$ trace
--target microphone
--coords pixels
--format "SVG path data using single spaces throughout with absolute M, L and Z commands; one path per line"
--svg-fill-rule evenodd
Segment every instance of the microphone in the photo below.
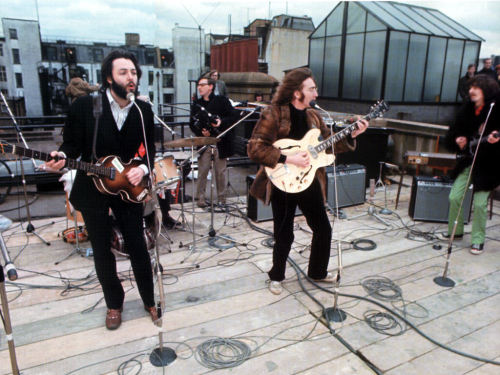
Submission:
M 327 115 L 329 120 L 329 124 L 327 123 L 331 128 L 334 124 L 334 122 L 329 113 L 318 105 L 315 100 L 311 100 L 309 103 L 309 106 L 313 108 L 317 109 L 323 112 Z M 333 132 L 333 128 L 331 131 Z
M 135 97 L 134 93 L 130 92 L 126 95 L 126 97 L 129 102 L 133 102 L 135 101 Z
M 163 121 L 159 118 L 153 110 L 153 112 L 154 118 L 174 136 L 179 134 L 172 129 Z M 150 104 L 151 107 L 154 108 L 154 103 L 150 100 L 149 96 L 143 95 L 141 95 L 136 98 Z M 128 99 L 128 94 L 127 97 Z
M 0 215 L 0 244 L 1 250 L 5 263 L 5 268 L 7 272 L 7 275 L 10 281 L 14 281 L 18 279 L 17 271 L 14 265 L 11 260 L 5 243 L 1 232 L 9 228 L 12 223 L 10 219 L 4 216 Z

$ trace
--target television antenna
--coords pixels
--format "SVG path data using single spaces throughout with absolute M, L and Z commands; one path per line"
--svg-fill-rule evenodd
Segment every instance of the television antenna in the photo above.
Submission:
M 200 64 L 200 68 L 199 75 L 201 75 L 203 70 L 204 58 L 203 54 L 202 37 L 202 26 L 218 7 L 220 4 L 220 2 L 215 5 L 215 6 L 210 13 L 206 16 L 204 20 L 200 23 L 198 21 L 184 4 L 182 4 L 182 5 L 186 11 L 192 18 L 197 25 L 198 26 L 199 34 L 199 44 Z

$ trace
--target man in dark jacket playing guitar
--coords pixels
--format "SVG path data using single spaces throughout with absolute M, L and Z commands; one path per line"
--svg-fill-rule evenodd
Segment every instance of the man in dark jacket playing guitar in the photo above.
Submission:
M 294 192 L 283 191 L 272 184 L 264 171 L 264 167 L 274 168 L 279 162 L 284 164 L 283 170 L 288 169 L 288 164 L 304 168 L 312 166 L 313 160 L 305 150 L 285 155 L 285 149 L 281 150 L 273 144 L 280 139 L 287 138 L 298 140 L 302 139 L 310 129 L 318 128 L 325 139 L 330 136 L 330 131 L 321 118 L 309 105 L 318 96 L 316 85 L 310 70 L 306 68 L 299 68 L 288 72 L 272 101 L 272 105 L 264 109 L 249 141 L 247 150 L 250 158 L 261 165 L 250 191 L 253 196 L 264 201 L 266 205 L 270 200 L 273 212 L 275 244 L 273 250 L 273 265 L 268 274 L 270 278 L 269 288 L 272 293 L 279 294 L 283 291 L 281 283 L 285 276 L 286 261 L 294 239 L 293 224 L 296 207 L 300 208 L 313 232 L 309 265 L 307 273 L 309 277 L 317 281 L 334 282 L 334 276 L 327 272 L 330 254 L 331 228 L 324 206 L 326 180 L 324 168 L 318 169 L 315 176 L 311 176 L 311 185 L 302 191 Z M 365 131 L 368 125 L 367 121 L 361 120 L 355 131 L 335 147 L 336 153 L 355 149 L 354 138 Z
M 139 110 L 133 102 L 137 92 L 138 82 L 141 76 L 141 70 L 134 55 L 126 51 L 115 50 L 104 59 L 101 70 L 103 90 L 96 100 L 89 96 L 78 98 L 71 106 L 64 129 L 63 142 L 58 152 L 53 150 L 52 156 L 65 159 L 81 157 L 82 161 L 94 163 L 102 157 L 108 157 L 109 166 L 117 174 L 114 179 L 94 180 L 80 169 L 77 173 L 70 197 L 71 203 L 82 213 L 92 246 L 96 272 L 104 293 L 104 298 L 108 309 L 105 322 L 107 329 L 115 329 L 120 326 L 124 297 L 124 291 L 117 273 L 115 256 L 110 250 L 111 228 L 110 208 L 115 216 L 125 241 L 138 289 L 146 310 L 154 322 L 158 319 L 154 298 L 153 276 L 150 258 L 143 236 L 142 204 L 133 202 L 140 201 L 148 191 L 141 188 L 143 181 L 152 169 L 155 155 L 153 113 L 149 104 L 136 100 Z M 108 191 L 107 187 L 120 180 L 118 176 L 123 180 L 120 196 Z M 51 160 L 46 164 L 48 168 L 60 169 L 65 165 L 66 160 Z M 144 190 L 136 199 L 126 201 L 121 198 L 132 197 L 134 189 Z M 128 166 L 127 162 L 135 158 L 141 159 Z M 100 116 L 96 124 L 94 113 Z M 96 110 L 102 102 L 102 111 Z M 143 124 L 146 139 L 143 134 Z
M 451 126 L 447 136 L 448 148 L 457 152 L 457 165 L 453 172 L 452 176 L 455 180 L 449 195 L 450 207 L 448 221 L 448 232 L 443 236 L 448 239 L 451 235 L 457 219 L 457 226 L 455 232 L 455 238 L 462 238 L 464 231 L 463 210 L 458 214 L 463 195 L 468 186 L 467 181 L 470 173 L 474 191 L 473 202 L 474 202 L 471 238 L 471 253 L 477 255 L 483 253 L 487 215 L 487 204 L 490 191 L 500 184 L 500 170 L 497 165 L 500 158 L 500 145 L 498 135 L 500 128 L 500 104 L 498 99 L 499 87 L 495 80 L 486 75 L 477 75 L 469 83 L 469 101 L 464 104 L 457 116 L 455 124 Z M 478 146 L 478 152 L 472 172 L 470 171 L 475 151 Z M 481 143 L 477 145 L 478 137 L 484 127 L 483 137 Z M 485 121 L 491 108 L 491 113 L 487 122 Z

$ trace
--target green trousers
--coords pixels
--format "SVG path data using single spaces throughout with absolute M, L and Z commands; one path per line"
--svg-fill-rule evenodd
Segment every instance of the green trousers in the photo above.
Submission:
M 454 182 L 449 197 L 450 204 L 448 220 L 448 234 L 452 233 L 456 219 L 458 222 L 455 234 L 461 236 L 464 232 L 463 207 L 460 213 L 458 213 L 463 194 L 467 187 L 466 185 L 470 169 L 470 166 L 460 173 Z M 490 192 L 488 191 L 476 191 L 473 196 L 473 214 L 471 238 L 471 244 L 483 244 L 485 240 L 485 234 L 487 218 L 488 199 Z

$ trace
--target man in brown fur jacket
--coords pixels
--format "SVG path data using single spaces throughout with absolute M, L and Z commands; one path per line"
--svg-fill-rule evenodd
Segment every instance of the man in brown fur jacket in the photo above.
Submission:
M 298 68 L 288 73 L 284 78 L 270 106 L 264 109 L 249 141 L 247 152 L 250 158 L 261 165 L 250 191 L 253 196 L 272 206 L 274 226 L 273 266 L 268 273 L 270 278 L 269 290 L 276 295 L 282 292 L 282 282 L 285 277 L 286 261 L 294 239 L 293 225 L 296 207 L 300 208 L 313 232 L 308 270 L 307 275 L 315 281 L 334 282 L 334 276 L 327 271 L 330 254 L 331 234 L 331 226 L 324 207 L 326 180 L 324 168 L 319 168 L 312 183 L 306 190 L 296 193 L 284 192 L 272 185 L 265 173 L 264 166 L 274 168 L 278 163 L 291 164 L 304 168 L 311 164 L 309 153 L 304 151 L 291 155 L 285 156 L 273 143 L 282 138 L 301 140 L 310 128 L 319 128 L 324 139 L 330 136 L 330 131 L 321 118 L 310 106 L 310 102 L 316 99 L 318 95 L 315 81 L 310 70 L 306 68 Z M 335 153 L 351 150 L 355 148 L 354 138 L 365 131 L 368 125 L 365 120 L 361 120 L 357 129 L 347 138 L 335 146 Z

